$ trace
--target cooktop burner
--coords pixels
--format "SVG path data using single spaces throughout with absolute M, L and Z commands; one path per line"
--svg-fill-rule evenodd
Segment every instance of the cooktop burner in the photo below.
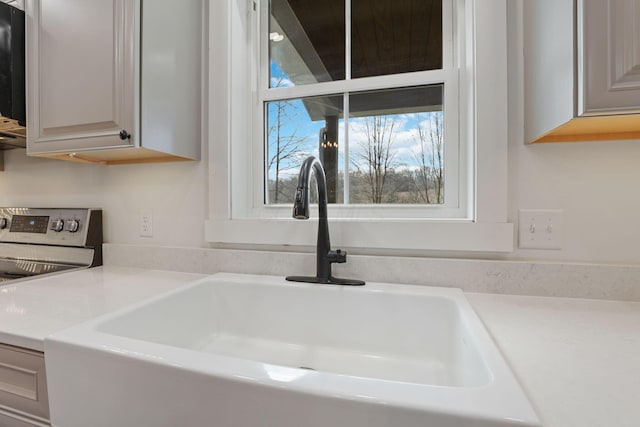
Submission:
M 29 208 L 0 208 L 0 285 L 10 281 L 59 272 L 77 268 L 84 268 L 102 265 L 102 211 L 98 209 Z

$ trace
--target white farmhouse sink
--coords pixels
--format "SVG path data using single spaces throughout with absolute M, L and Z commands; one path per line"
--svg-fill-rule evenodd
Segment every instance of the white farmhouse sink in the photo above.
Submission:
M 64 331 L 45 340 L 46 365 L 53 425 L 60 427 L 143 426 L 290 427 L 341 426 L 348 427 L 468 427 L 539 426 L 539 422 L 514 377 L 460 290 L 452 289 L 368 283 L 364 288 L 286 282 L 282 277 L 219 274 L 144 303 Z

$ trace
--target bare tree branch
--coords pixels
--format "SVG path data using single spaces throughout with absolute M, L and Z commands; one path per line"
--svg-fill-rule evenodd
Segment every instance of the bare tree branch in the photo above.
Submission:
M 368 181 L 367 197 L 371 203 L 383 203 L 389 197 L 385 192 L 385 185 L 388 174 L 396 164 L 395 159 L 397 152 L 394 147 L 395 135 L 394 131 L 397 124 L 396 118 L 392 116 L 372 116 L 361 119 L 361 129 L 367 137 L 356 144 L 362 149 L 355 153 L 352 163 L 356 170 L 364 175 Z
M 269 189 L 269 193 L 273 195 L 273 203 L 278 203 L 282 193 L 280 189 L 281 180 L 280 175 L 282 170 L 294 168 L 298 167 L 301 162 L 305 157 L 305 153 L 301 148 L 307 138 L 298 135 L 298 126 L 292 128 L 292 124 L 297 123 L 299 112 L 297 106 L 291 101 L 277 101 L 270 104 L 269 109 L 268 143 L 267 152 L 267 169 L 274 172 L 275 176 L 273 184 L 274 189 Z M 281 78 L 275 83 L 274 87 L 280 87 L 285 79 Z
M 444 142 L 443 133 L 443 121 L 441 112 L 434 112 L 429 114 L 429 118 L 425 126 L 419 123 L 416 132 L 417 152 L 413 154 L 414 159 L 418 165 L 415 175 L 416 185 L 421 198 L 426 203 L 436 203 L 440 204 L 444 202 L 444 171 L 443 146 Z

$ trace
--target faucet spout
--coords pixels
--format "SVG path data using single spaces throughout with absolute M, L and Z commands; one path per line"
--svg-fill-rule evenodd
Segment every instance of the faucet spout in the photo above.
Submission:
M 319 215 L 317 243 L 317 255 L 316 259 L 317 269 L 316 276 L 287 276 L 285 280 L 301 282 L 363 286 L 365 281 L 357 280 L 334 278 L 331 272 L 331 263 L 345 263 L 347 254 L 342 250 L 331 251 L 330 242 L 327 209 L 327 189 L 325 172 L 321 162 L 313 156 L 309 156 L 302 164 L 299 174 L 293 209 L 293 219 L 308 219 L 310 215 L 309 202 L 309 194 L 312 172 L 317 184 Z

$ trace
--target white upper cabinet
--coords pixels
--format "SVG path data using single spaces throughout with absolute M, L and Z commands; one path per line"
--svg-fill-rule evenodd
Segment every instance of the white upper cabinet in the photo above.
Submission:
M 523 0 L 524 28 L 525 82 L 525 134 L 527 142 L 549 142 L 640 138 L 640 0 Z
M 32 155 L 101 163 L 119 163 L 192 159 L 199 159 L 201 122 L 201 73 L 203 0 L 174 1 L 162 0 L 145 1 L 143 7 L 140 0 L 27 0 L 28 94 L 27 153 Z
M 135 94 L 137 69 L 136 56 L 136 16 L 139 12 L 139 3 L 121 1 L 89 0 L 46 0 L 27 3 L 29 20 L 29 117 L 28 130 L 30 154 L 47 152 L 128 146 L 134 144 L 129 138 L 121 139 L 119 135 L 122 130 L 135 135 L 136 98 Z

